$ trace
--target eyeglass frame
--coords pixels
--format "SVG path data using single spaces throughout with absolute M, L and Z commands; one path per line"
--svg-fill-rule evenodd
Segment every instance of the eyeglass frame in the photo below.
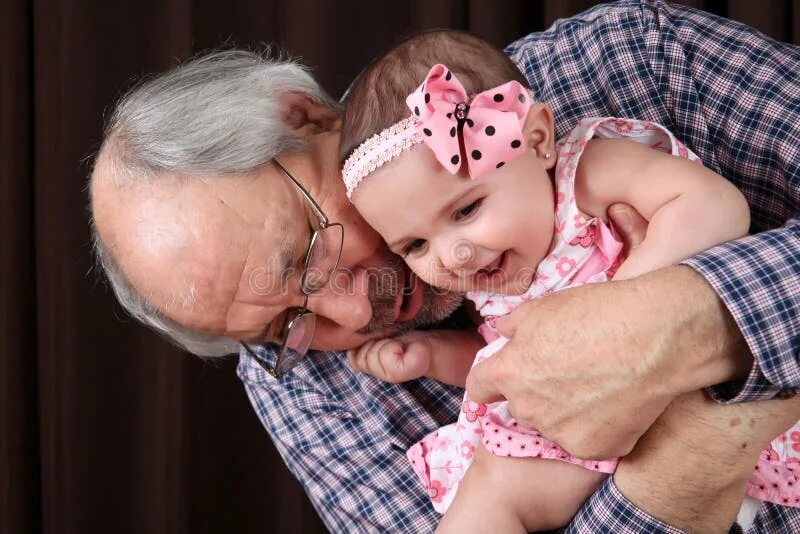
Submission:
M 302 361 L 307 352 L 302 353 L 293 366 L 282 372 L 278 371 L 286 350 L 286 344 L 290 338 L 292 330 L 302 317 L 316 314 L 307 308 L 309 295 L 321 290 L 330 280 L 326 281 L 322 286 L 309 290 L 305 286 L 305 279 L 308 274 L 312 251 L 315 243 L 320 233 L 330 227 L 337 226 L 341 227 L 341 239 L 336 261 L 331 271 L 331 275 L 336 271 L 342 254 L 344 235 L 344 226 L 340 223 L 330 223 L 328 218 L 324 213 L 319 205 L 301 183 L 276 159 L 272 158 L 271 162 L 275 164 L 299 191 L 307 203 L 315 213 L 319 221 L 319 227 L 314 229 L 310 237 L 303 264 L 303 271 L 300 283 L 300 289 L 304 297 L 303 306 L 289 308 L 283 330 L 285 331 L 274 367 L 261 360 L 250 346 L 243 341 L 238 341 L 244 348 L 259 364 L 267 372 L 276 379 L 280 379 Z M 292 310 L 295 314 L 290 318 Z

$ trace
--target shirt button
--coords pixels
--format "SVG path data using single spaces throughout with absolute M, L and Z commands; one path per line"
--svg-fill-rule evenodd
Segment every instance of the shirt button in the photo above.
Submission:
M 796 396 L 798 392 L 798 388 L 787 388 L 779 391 L 777 395 L 777 399 L 788 399 Z

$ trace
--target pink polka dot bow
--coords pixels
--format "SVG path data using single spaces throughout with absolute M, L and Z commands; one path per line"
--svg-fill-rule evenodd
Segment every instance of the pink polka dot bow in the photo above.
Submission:
M 482 92 L 469 99 L 463 85 L 449 69 L 440 63 L 431 68 L 424 81 L 417 90 L 408 96 L 406 102 L 416 120 L 416 132 L 433 152 L 440 164 L 452 174 L 458 173 L 462 163 L 466 163 L 469 175 L 474 179 L 502 166 L 524 153 L 522 127 L 531 105 L 529 92 L 518 81 L 511 81 L 499 86 Z M 460 143 L 461 138 L 464 146 L 466 162 L 462 162 Z

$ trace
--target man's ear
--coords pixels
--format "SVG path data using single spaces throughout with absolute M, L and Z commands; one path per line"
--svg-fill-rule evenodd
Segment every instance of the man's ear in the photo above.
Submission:
M 322 132 L 340 130 L 341 121 L 339 115 L 325 104 L 317 101 L 305 94 L 297 92 L 290 92 L 282 95 L 281 102 L 283 110 L 282 117 L 283 122 L 302 137 Z
M 555 144 L 554 121 L 552 110 L 547 104 L 540 102 L 536 102 L 531 106 L 523 126 L 523 131 L 529 148 L 546 168 L 549 169 L 553 167 L 556 161 L 555 154 Z

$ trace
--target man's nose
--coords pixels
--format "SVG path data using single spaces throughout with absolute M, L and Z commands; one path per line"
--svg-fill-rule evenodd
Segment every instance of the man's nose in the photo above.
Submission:
M 365 327 L 371 320 L 373 311 L 369 296 L 367 278 L 362 270 L 345 269 L 339 269 L 324 288 L 310 295 L 308 301 L 308 309 L 338 325 L 354 331 Z

